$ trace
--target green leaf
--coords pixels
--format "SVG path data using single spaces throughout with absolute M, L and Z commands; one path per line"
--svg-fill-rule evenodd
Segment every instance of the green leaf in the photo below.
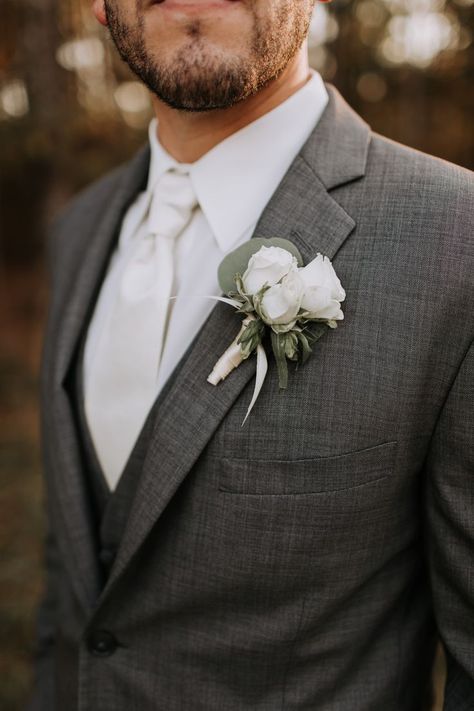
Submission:
M 264 331 L 264 324 L 260 320 L 256 319 L 251 321 L 246 327 L 244 331 L 240 337 L 238 342 L 243 343 L 255 337 L 262 338 Z
M 305 364 L 312 352 L 310 344 L 307 337 L 302 331 L 297 334 L 299 343 L 301 349 L 300 356 L 300 360 L 302 364 Z
M 328 329 L 327 323 L 313 322 L 310 327 L 308 327 L 305 331 L 309 341 L 312 344 L 316 343 L 323 335 L 327 333 Z
M 236 277 L 243 275 L 247 268 L 251 256 L 257 252 L 262 246 L 269 247 L 273 246 L 279 247 L 288 251 L 296 257 L 299 266 L 303 266 L 303 261 L 300 253 L 296 246 L 290 241 L 280 238 L 265 239 L 263 238 L 252 238 L 225 256 L 218 269 L 218 276 L 219 286 L 225 294 L 229 294 L 234 291 L 236 287 Z
M 261 342 L 265 332 L 265 328 L 263 323 L 257 319 L 252 321 L 248 324 L 237 342 L 241 347 L 242 352 L 244 359 L 248 358 L 252 352 L 256 349 Z
M 284 349 L 287 359 L 294 361 L 298 360 L 298 335 L 295 333 L 290 331 L 290 332 L 280 334 L 280 338 L 282 339 L 284 345 Z
M 303 328 L 299 327 L 294 329 L 294 333 L 296 333 L 300 349 L 299 358 L 300 363 L 304 366 L 312 352 L 312 347 L 328 330 L 328 325 L 324 322 L 307 321 L 303 326 Z
M 271 342 L 273 351 L 276 361 L 279 380 L 279 389 L 286 389 L 288 382 L 288 367 L 286 359 L 284 341 L 281 337 L 281 334 L 277 334 L 272 331 L 271 334 Z

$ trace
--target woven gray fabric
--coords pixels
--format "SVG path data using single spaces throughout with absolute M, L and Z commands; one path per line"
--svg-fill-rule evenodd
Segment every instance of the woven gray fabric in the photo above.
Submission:
M 375 136 L 330 86 L 330 102 L 323 117 L 266 208 L 255 235 L 292 239 L 308 262 L 318 251 L 330 257 L 347 293 L 344 324 L 320 339 L 308 364 L 290 374 L 289 390 L 280 394 L 273 362 L 248 424 L 240 427 L 252 393 L 256 359 L 251 358 L 215 389 L 205 381 L 216 360 L 234 337 L 240 321 L 229 307 L 218 303 L 160 400 L 126 529 L 105 588 L 101 588 L 77 433 L 64 384 L 125 210 L 146 179 L 148 151 L 81 194 L 54 226 L 51 244 L 53 286 L 42 381 L 43 438 L 51 531 L 48 546 L 48 591 L 39 616 L 40 669 L 32 708 L 42 711 L 216 710 L 417 711 L 423 709 L 437 633 L 446 642 L 450 664 L 445 710 L 468 708 L 474 692 L 474 581 L 471 570 L 474 531 L 472 475 L 474 471 L 473 404 L 473 178 L 469 172 Z

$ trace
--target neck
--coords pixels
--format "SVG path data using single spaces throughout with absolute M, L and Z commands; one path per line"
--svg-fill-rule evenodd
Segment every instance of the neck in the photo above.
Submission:
M 230 108 L 193 113 L 173 109 L 153 96 L 154 111 L 158 120 L 158 134 L 160 142 L 170 155 L 181 163 L 193 163 L 226 138 L 275 108 L 297 91 L 308 81 L 309 69 L 306 47 L 302 49 L 280 76 L 254 95 Z

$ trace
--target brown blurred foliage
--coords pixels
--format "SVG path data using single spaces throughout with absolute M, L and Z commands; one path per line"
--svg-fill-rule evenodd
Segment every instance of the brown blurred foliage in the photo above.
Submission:
M 0 0 L 0 328 L 2 347 L 0 351 L 0 503 L 3 507 L 0 522 L 0 708 L 11 711 L 22 708 L 30 680 L 34 614 L 41 587 L 41 488 L 36 406 L 36 384 L 46 292 L 43 259 L 47 224 L 75 192 L 113 166 L 127 159 L 145 139 L 150 110 L 147 94 L 118 59 L 105 32 L 92 19 L 89 0 Z M 474 165 L 473 92 L 474 58 L 474 0 L 335 0 L 329 8 L 318 4 L 311 31 L 310 56 L 313 66 L 338 87 L 350 104 L 379 132 L 401 142 L 473 169 Z
M 41 255 L 44 241 L 44 228 L 53 215 L 79 187 L 128 157 L 144 139 L 149 110 L 147 101 L 111 48 L 110 40 L 92 18 L 88 0 L 23 0 L 0 0 L 0 144 L 1 148 L 0 205 L 1 258 L 4 264 L 31 263 Z M 474 3 L 470 0 L 335 0 L 329 11 L 318 5 L 313 27 L 311 57 L 315 66 L 342 91 L 348 102 L 378 131 L 399 141 L 467 167 L 474 167 L 474 134 L 472 130 L 474 54 L 471 32 L 474 25 Z

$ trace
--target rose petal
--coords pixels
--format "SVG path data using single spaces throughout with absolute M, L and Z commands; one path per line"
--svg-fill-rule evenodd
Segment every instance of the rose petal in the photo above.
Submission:
M 314 287 L 323 287 L 329 290 L 331 298 L 340 301 L 345 300 L 346 294 L 336 273 L 329 258 L 322 255 L 318 254 L 316 258 L 303 268 L 299 269 L 299 273 L 307 288 Z
M 243 276 L 244 289 L 247 294 L 253 295 L 257 293 L 266 285 L 272 286 L 278 283 L 292 268 L 296 268 L 297 264 L 296 258 L 288 251 L 278 247 L 270 246 L 272 247 L 262 247 L 250 258 L 247 269 Z

